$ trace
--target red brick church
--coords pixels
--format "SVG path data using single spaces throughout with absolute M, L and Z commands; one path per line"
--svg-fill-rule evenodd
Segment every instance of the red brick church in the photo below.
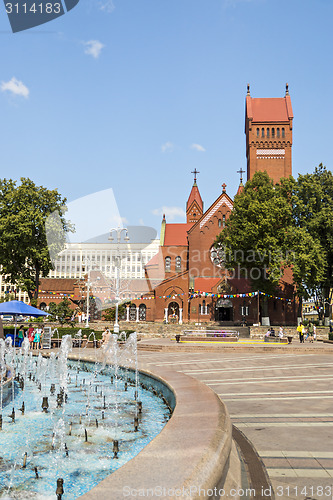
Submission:
M 186 223 L 167 223 L 164 216 L 162 221 L 159 252 L 145 267 L 148 286 L 150 291 L 140 299 L 133 301 L 133 306 L 144 308 L 146 321 L 185 323 L 187 322 L 232 324 L 237 325 L 243 323 L 254 324 L 262 321 L 261 299 L 257 291 L 251 289 L 251 282 L 243 278 L 234 278 L 221 266 L 218 251 L 214 245 L 217 235 L 222 231 L 233 208 L 233 200 L 227 192 L 225 182 L 217 199 L 205 210 L 197 182 L 198 171 L 194 170 L 194 182 L 186 204 Z M 293 116 L 291 102 L 287 84 L 285 96 L 281 98 L 251 98 L 249 86 L 246 98 L 245 127 L 247 163 L 247 176 L 249 180 L 257 170 L 266 171 L 275 182 L 292 174 L 292 134 Z M 277 297 L 269 297 L 268 301 L 270 324 L 296 324 L 296 311 L 292 275 L 285 273 Z M 244 170 L 240 169 L 241 180 L 237 195 L 243 189 L 242 176 Z

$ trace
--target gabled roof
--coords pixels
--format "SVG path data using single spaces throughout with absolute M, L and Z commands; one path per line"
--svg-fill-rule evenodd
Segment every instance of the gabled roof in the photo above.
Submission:
M 221 194 L 213 203 L 203 214 L 201 218 L 194 224 L 192 226 L 190 223 L 190 229 L 188 230 L 189 234 L 193 229 L 199 225 L 201 229 L 206 223 L 223 204 L 226 204 L 231 211 L 233 207 L 233 201 L 224 190 Z
M 168 224 L 168 222 L 165 226 L 164 246 L 187 246 L 188 242 L 187 241 L 187 231 L 191 228 L 193 224 L 189 223 L 178 223 Z
M 288 95 L 282 98 L 252 98 L 249 94 L 246 98 L 246 118 L 250 119 L 253 123 L 272 122 L 287 122 L 291 119 L 293 119 L 293 115 L 290 96 Z

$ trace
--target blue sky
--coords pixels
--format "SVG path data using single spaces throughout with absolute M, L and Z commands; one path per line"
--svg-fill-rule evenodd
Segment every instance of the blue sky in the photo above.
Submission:
M 49 188 L 55 188 L 70 201 L 112 187 L 122 217 L 129 225 L 144 224 L 159 228 L 164 206 L 168 222 L 182 222 L 185 205 L 193 180 L 192 169 L 199 169 L 198 184 L 206 209 L 221 192 L 221 184 L 226 181 L 228 194 L 235 195 L 239 180 L 238 169 L 246 169 L 244 122 L 246 83 L 250 83 L 252 97 L 282 97 L 288 81 L 294 113 L 293 174 L 311 172 L 321 161 L 330 169 L 332 165 L 332 34 L 333 2 L 328 0 L 81 0 L 78 6 L 61 18 L 29 31 L 12 34 L 3 7 L 0 16 L 0 43 L 1 177 L 17 179 L 26 176 Z

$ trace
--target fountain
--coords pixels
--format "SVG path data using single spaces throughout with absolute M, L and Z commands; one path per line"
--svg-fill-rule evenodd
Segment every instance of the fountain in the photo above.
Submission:
M 0 498 L 31 498 L 54 498 L 54 493 L 59 498 L 74 499 L 86 492 L 133 457 L 160 432 L 170 416 L 170 412 L 160 397 L 155 397 L 151 391 L 140 387 L 137 365 L 136 334 L 132 334 L 123 345 L 119 345 L 117 335 L 113 335 L 107 345 L 94 354 L 95 362 L 87 361 L 80 356 L 79 362 L 68 359 L 72 350 L 72 338 L 64 335 L 58 355 L 51 351 L 49 358 L 40 354 L 34 359 L 24 343 L 18 353 L 9 345 L 0 340 L 0 365 L 1 381 L 0 438 L 1 459 L 0 476 Z M 5 376 L 15 374 L 17 382 L 5 381 Z

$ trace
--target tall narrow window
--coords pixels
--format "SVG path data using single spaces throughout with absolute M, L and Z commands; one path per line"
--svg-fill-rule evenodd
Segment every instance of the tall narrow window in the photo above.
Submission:
M 218 227 L 221 227 L 222 225 L 222 220 L 220 219 L 218 219 Z
M 275 138 L 275 128 L 272 128 L 272 132 L 271 130 L 272 134 L 272 138 Z
M 280 128 L 277 128 L 277 138 L 280 138 Z
M 225 227 L 226 217 L 227 216 L 223 215 L 222 222 L 222 227 L 224 228 Z
M 170 272 L 171 268 L 171 257 L 167 256 L 165 259 L 165 270 L 166 272 Z
M 257 135 L 258 138 L 260 134 L 260 129 L 258 128 L 256 129 Z
M 285 138 L 285 128 L 282 128 L 282 138 Z
M 263 127 L 261 130 L 261 135 L 263 139 L 265 136 L 265 131 Z
M 180 271 L 181 269 L 181 257 L 179 256 L 177 256 L 175 260 L 176 267 L 176 271 Z
M 267 128 L 266 133 L 267 138 L 271 137 L 270 136 L 270 130 L 271 129 Z

